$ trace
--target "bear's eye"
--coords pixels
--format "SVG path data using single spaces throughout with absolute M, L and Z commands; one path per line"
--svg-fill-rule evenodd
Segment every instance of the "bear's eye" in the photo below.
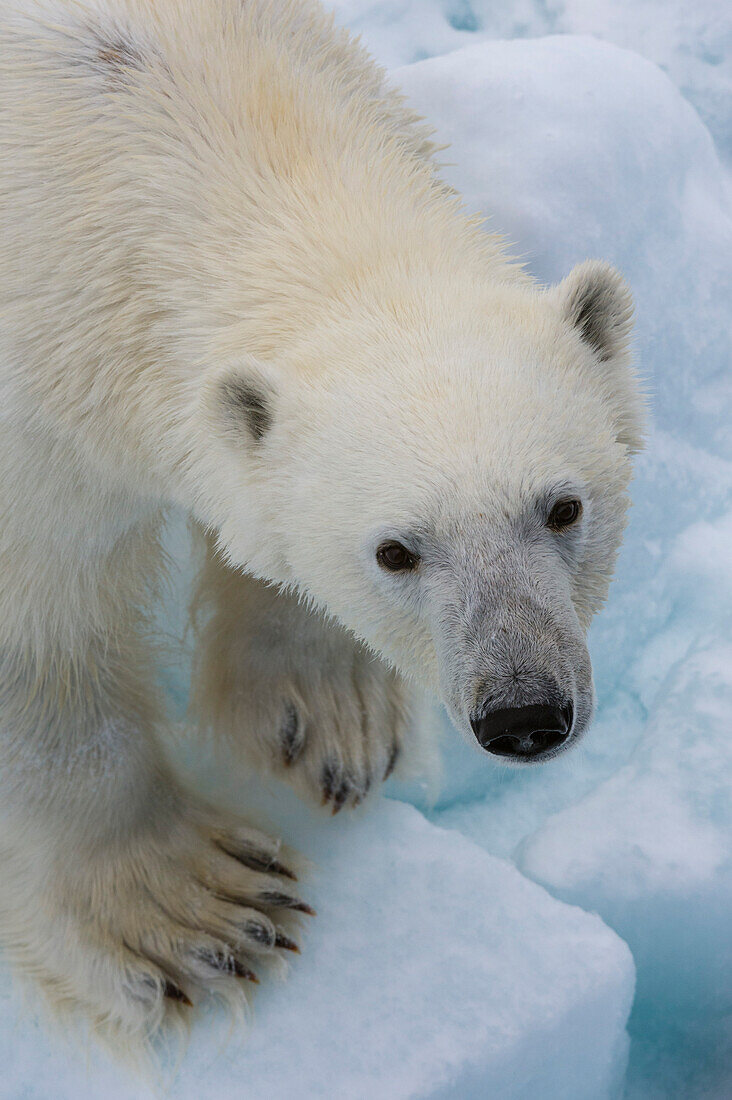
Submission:
M 552 509 L 548 519 L 548 526 L 555 530 L 561 530 L 574 524 L 578 519 L 581 514 L 582 508 L 581 502 L 577 500 L 564 500 L 556 503 Z
M 382 568 L 394 572 L 409 571 L 414 569 L 420 559 L 400 543 L 395 541 L 389 541 L 381 544 L 378 548 L 376 554 L 377 562 Z

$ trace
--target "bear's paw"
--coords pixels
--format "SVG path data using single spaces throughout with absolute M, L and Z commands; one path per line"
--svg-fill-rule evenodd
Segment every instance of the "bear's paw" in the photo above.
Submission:
M 313 914 L 313 910 L 296 894 L 293 855 L 261 832 L 192 800 L 163 815 L 150 813 L 157 823 L 121 844 L 104 844 L 95 851 L 69 846 L 43 870 L 43 860 L 13 860 L 20 871 L 4 901 L 5 917 L 11 916 L 11 951 L 22 970 L 38 981 L 53 1007 L 69 1009 L 91 1021 L 102 1038 L 133 1051 L 153 1036 L 165 1021 L 187 1022 L 194 1006 L 216 997 L 235 1009 L 244 1008 L 261 972 L 283 967 L 285 953 L 299 951 L 295 938 L 301 914 Z M 18 907 L 17 920 L 12 921 L 12 896 L 20 901 L 32 893 L 35 899 L 31 910 Z

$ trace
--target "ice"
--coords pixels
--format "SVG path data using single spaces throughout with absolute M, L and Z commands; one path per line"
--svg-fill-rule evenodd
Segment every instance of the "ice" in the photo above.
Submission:
M 708 645 L 697 647 L 673 668 L 667 682 L 662 684 L 641 741 L 627 764 L 582 801 L 550 818 L 525 845 L 519 863 L 526 872 L 578 904 L 598 910 L 629 939 L 645 980 L 639 987 L 639 996 L 659 996 L 658 985 L 669 988 L 675 1006 L 725 1006 L 732 983 L 732 948 L 727 939 L 729 914 L 732 909 L 732 824 L 727 804 L 729 771 L 732 766 L 732 647 L 715 638 Z
M 638 53 L 662 67 L 697 110 L 727 157 L 732 157 L 732 113 L 728 107 L 732 93 L 732 22 L 724 0 L 712 0 L 691 4 L 686 0 L 593 0 L 517 0 L 503 4 L 488 0 L 329 0 L 340 20 L 362 33 L 369 48 L 390 68 L 460 49 L 473 41 L 488 39 L 522 39 L 569 33 L 590 35 Z
M 299 835 L 318 860 L 307 890 L 319 911 L 285 985 L 262 986 L 256 1000 L 255 1019 L 246 1039 L 232 1037 L 222 1050 L 226 1027 L 211 1016 L 197 1028 L 173 1089 L 177 1100 L 236 1096 L 425 1098 L 486 1096 L 567 1100 L 614 1097 L 628 1056 L 625 1023 L 633 996 L 634 968 L 627 946 L 596 917 L 557 901 L 507 863 L 490 856 L 468 840 L 430 824 L 410 805 L 386 801 L 335 829 L 292 808 Z M 79 1059 L 39 1038 L 34 1024 L 16 1021 L 17 1003 L 9 997 L 0 1002 L 0 1096 L 7 1100 L 76 1100 L 80 1096 L 130 1097 L 130 1081 L 96 1057 L 89 1071 Z
M 597 912 L 628 941 L 639 969 L 633 1031 L 642 1042 L 649 1029 L 684 1040 L 694 1033 L 694 1056 L 698 1066 L 720 1060 L 719 1072 L 727 1090 L 732 1082 L 729 1059 L 724 1065 L 722 1050 L 730 1055 L 729 998 L 732 987 L 732 939 L 729 932 L 732 909 L 732 816 L 729 803 L 729 780 L 732 764 L 732 647 L 720 635 L 693 646 L 661 683 L 641 741 L 628 764 L 579 803 L 553 816 L 526 842 L 518 866 L 561 897 Z M 724 1095 L 720 1080 L 711 1095 Z

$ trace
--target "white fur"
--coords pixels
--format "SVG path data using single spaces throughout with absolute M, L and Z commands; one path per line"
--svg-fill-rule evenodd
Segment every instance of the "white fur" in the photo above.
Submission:
M 163 721 L 146 615 L 162 565 L 157 528 L 166 505 L 181 504 L 209 532 L 213 544 L 203 580 L 194 718 L 245 738 L 257 763 L 286 772 L 305 793 L 356 802 L 387 769 L 404 729 L 402 674 L 442 694 L 457 724 L 469 733 L 469 708 L 492 657 L 487 608 L 500 607 L 500 631 L 517 634 L 543 670 L 564 636 L 578 646 L 606 590 L 622 531 L 630 452 L 639 445 L 641 406 L 628 366 L 629 296 L 616 275 L 599 264 L 580 269 L 555 291 L 540 289 L 462 207 L 436 173 L 427 134 L 362 50 L 309 0 L 97 0 L 44 0 L 18 11 L 3 0 L 0 39 L 0 288 L 0 747 L 3 847 L 2 926 L 12 954 L 57 1002 L 82 1008 L 106 1031 L 147 1036 L 163 1019 L 165 977 L 196 997 L 210 988 L 236 997 L 231 971 L 215 974 L 194 951 L 216 940 L 225 959 L 250 958 L 247 921 L 280 919 L 288 901 L 266 901 L 268 875 L 224 856 L 216 842 L 274 859 L 274 848 L 178 789 L 155 745 Z M 583 527 L 559 553 L 544 535 L 516 536 L 520 516 L 554 485 L 569 483 L 584 495 Z M 418 531 L 427 549 L 423 568 L 410 578 L 384 575 L 373 555 L 380 537 Z M 233 380 L 262 394 L 272 423 L 259 439 L 222 409 L 222 386 Z M 526 591 L 540 591 L 552 629 L 504 599 L 509 545 Z M 608 354 L 599 356 L 577 327 L 578 307 L 589 284 L 598 288 L 595 321 Z M 282 713 L 297 706 L 306 745 L 291 768 L 282 768 Z M 566 660 L 561 671 L 570 689 L 581 673 Z M 224 885 L 245 909 L 216 898 Z

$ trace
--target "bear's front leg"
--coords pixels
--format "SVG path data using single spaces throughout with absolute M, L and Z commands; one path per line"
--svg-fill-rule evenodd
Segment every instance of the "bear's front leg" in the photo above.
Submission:
M 290 595 L 221 565 L 210 549 L 194 607 L 199 632 L 191 705 L 196 723 L 225 737 L 256 765 L 289 781 L 302 795 L 337 812 L 344 806 L 355 806 L 392 773 L 406 745 L 406 691 L 400 677 L 338 625 Z
M 285 950 L 295 950 L 294 924 L 309 908 L 298 898 L 290 855 L 279 850 L 277 843 L 230 815 L 216 811 L 182 789 L 170 775 L 155 744 L 156 706 L 148 671 L 150 661 L 134 631 L 122 639 L 89 640 L 83 651 L 46 653 L 42 662 L 34 663 L 26 649 L 13 655 L 5 649 L 0 660 L 0 875 L 0 933 L 14 963 L 38 981 L 55 1006 L 80 1010 L 107 1036 L 124 1044 L 150 1036 L 168 1013 L 189 1013 L 189 1005 L 214 994 L 231 1003 L 245 1000 L 247 985 Z

